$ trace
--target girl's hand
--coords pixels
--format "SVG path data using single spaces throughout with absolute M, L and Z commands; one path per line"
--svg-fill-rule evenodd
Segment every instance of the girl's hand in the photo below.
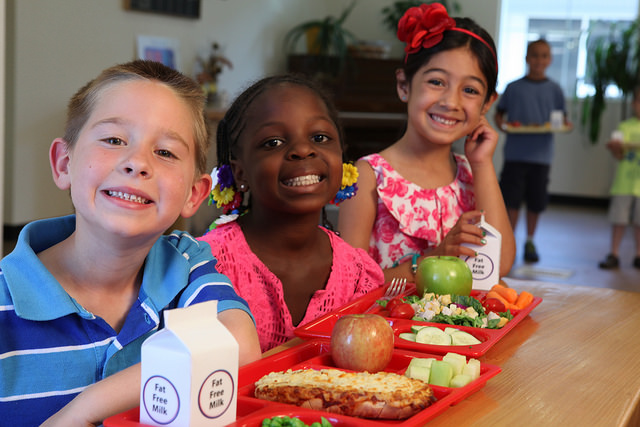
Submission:
M 468 247 L 461 244 L 469 244 L 482 245 L 483 236 L 482 231 L 479 227 L 475 225 L 480 219 L 483 212 L 476 210 L 463 213 L 454 226 L 447 234 L 444 239 L 429 255 L 443 255 L 458 256 L 462 255 L 469 256 L 476 256 L 475 251 Z
M 467 137 L 465 143 L 465 154 L 471 165 L 478 163 L 489 162 L 493 162 L 493 156 L 498 140 L 498 134 L 489 124 L 483 115 L 478 125 Z

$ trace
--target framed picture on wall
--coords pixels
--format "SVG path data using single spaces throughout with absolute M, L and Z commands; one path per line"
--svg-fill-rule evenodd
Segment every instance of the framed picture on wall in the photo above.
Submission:
M 161 37 L 138 35 L 137 38 L 137 55 L 138 59 L 144 59 L 156 61 L 177 70 L 179 62 L 179 43 L 177 39 Z
M 200 8 L 201 0 L 124 0 L 124 7 L 126 10 L 148 12 L 196 19 L 200 17 Z

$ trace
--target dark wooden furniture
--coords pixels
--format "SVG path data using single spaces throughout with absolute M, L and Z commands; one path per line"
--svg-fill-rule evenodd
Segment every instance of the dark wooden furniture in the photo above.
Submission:
M 397 140 L 402 135 L 406 121 L 406 105 L 399 100 L 396 90 L 395 70 L 401 65 L 401 59 L 379 59 L 348 56 L 341 67 L 337 59 L 311 55 L 289 55 L 288 60 L 288 71 L 304 74 L 319 80 L 330 92 L 339 111 L 347 146 L 347 159 L 355 160 L 364 155 L 380 151 Z M 329 75 L 323 70 L 341 70 Z

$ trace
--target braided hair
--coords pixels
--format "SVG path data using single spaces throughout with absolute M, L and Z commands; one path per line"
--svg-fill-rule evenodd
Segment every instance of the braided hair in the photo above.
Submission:
M 345 148 L 344 137 L 337 110 L 332 100 L 322 86 L 313 80 L 297 74 L 282 74 L 263 78 L 253 84 L 239 95 L 226 112 L 224 118 L 218 123 L 216 138 L 217 168 L 221 169 L 224 165 L 230 165 L 231 161 L 236 159 L 241 149 L 238 143 L 240 137 L 246 126 L 246 112 L 260 95 L 272 88 L 284 85 L 296 85 L 309 89 L 321 99 L 327 108 L 329 117 L 337 129 L 341 147 L 343 152 L 343 160 L 345 155 Z M 323 225 L 329 229 L 334 229 L 326 218 L 326 213 L 323 207 Z M 234 182 L 233 189 L 237 191 Z M 251 204 L 249 199 L 247 205 Z

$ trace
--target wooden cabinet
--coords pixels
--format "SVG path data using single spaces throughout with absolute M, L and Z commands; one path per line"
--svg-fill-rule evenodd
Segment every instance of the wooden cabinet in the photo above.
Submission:
M 364 155 L 379 151 L 396 141 L 403 133 L 406 121 L 406 105 L 399 100 L 396 90 L 395 70 L 401 65 L 401 59 L 383 59 L 347 57 L 343 64 L 342 71 L 332 78 L 323 78 L 317 71 L 329 68 L 338 69 L 339 65 L 336 58 L 308 55 L 290 55 L 288 59 L 288 70 L 320 79 L 331 94 L 338 109 L 345 134 L 348 160 L 355 160 Z

